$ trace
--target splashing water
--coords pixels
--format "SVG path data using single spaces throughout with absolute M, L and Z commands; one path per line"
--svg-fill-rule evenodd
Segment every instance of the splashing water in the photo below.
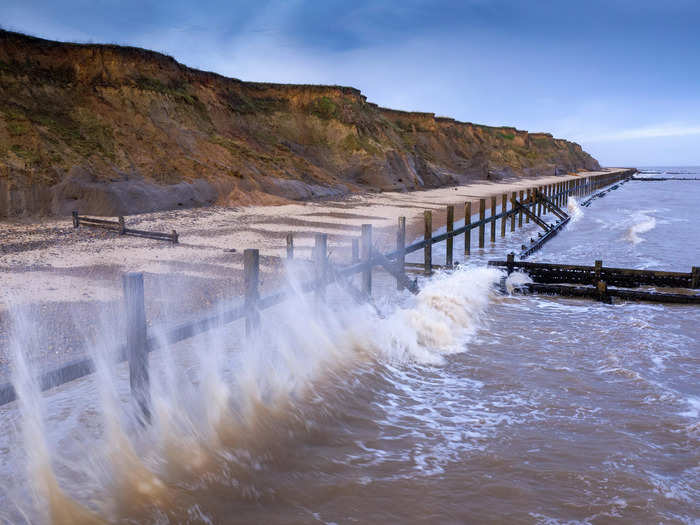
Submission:
M 464 351 L 490 301 L 492 289 L 502 274 L 493 268 L 462 268 L 450 274 L 439 273 L 425 282 L 418 296 L 400 295 L 379 305 L 379 312 L 367 305 L 356 305 L 345 299 L 320 307 L 312 296 L 298 296 L 265 314 L 261 330 L 249 339 L 242 338 L 240 326 L 218 327 L 177 346 L 151 354 L 153 425 L 145 429 L 139 425 L 129 396 L 126 366 L 113 366 L 109 342 L 119 339 L 109 315 L 103 315 L 101 336 L 90 343 L 96 371 L 92 379 L 98 394 L 76 402 L 75 411 L 96 410 L 101 421 L 96 440 L 81 457 L 65 457 L 60 450 L 49 450 L 45 411 L 56 409 L 43 400 L 21 348 L 43 344 L 35 328 L 43 323 L 40 316 L 22 316 L 13 311 L 14 377 L 22 418 L 25 445 L 30 451 L 29 481 L 38 495 L 31 510 L 21 510 L 33 519 L 61 524 L 127 520 L 138 521 L 161 519 L 180 522 L 197 507 L 197 493 L 210 483 L 228 486 L 227 499 L 264 499 L 264 484 L 259 481 L 261 464 L 286 456 L 284 448 L 309 429 L 309 408 L 326 401 L 317 391 L 330 388 L 342 393 L 345 381 L 357 370 L 375 363 L 442 365 L 446 354 Z M 54 473 L 53 464 L 70 466 L 80 480 L 93 488 L 71 487 L 70 494 L 91 494 L 89 503 L 66 493 Z M 163 333 L 155 327 L 151 332 L 156 338 Z M 89 439 L 74 428 L 82 440 Z
M 567 204 L 567 211 L 571 217 L 571 221 L 575 222 L 582 218 L 584 214 L 583 210 L 580 207 L 577 200 L 573 197 L 568 197 Z
M 634 244 L 637 244 L 645 240 L 640 235 L 655 228 L 656 224 L 656 219 L 652 216 L 650 216 L 643 212 L 638 212 L 633 215 L 633 224 L 628 229 L 625 235 L 625 239 Z

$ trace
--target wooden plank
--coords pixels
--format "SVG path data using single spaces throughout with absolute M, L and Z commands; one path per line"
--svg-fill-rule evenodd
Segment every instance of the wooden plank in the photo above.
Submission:
M 605 296 L 605 300 L 614 297 L 625 300 L 660 303 L 683 304 L 700 304 L 700 295 L 696 294 L 681 294 L 661 293 L 648 291 L 625 290 L 606 287 L 604 292 Z M 587 286 L 576 286 L 553 284 L 527 283 L 520 287 L 532 293 L 563 296 L 568 297 L 581 297 L 601 300 L 601 291 L 597 287 Z
M 522 229 L 523 223 L 523 213 L 522 209 L 518 209 L 518 227 Z M 524 195 L 524 191 L 520 189 L 519 193 L 519 197 L 518 202 L 523 202 Z
M 151 419 L 151 409 L 149 363 L 147 345 L 147 330 L 145 308 L 143 273 L 128 273 L 123 275 L 123 286 L 126 315 L 126 349 L 129 366 L 129 372 L 131 393 L 138 407 L 138 418 L 144 423 L 149 423 Z
M 450 235 L 453 234 L 454 228 L 454 206 L 450 205 L 447 208 L 446 231 L 448 233 L 448 237 L 446 240 L 446 265 L 449 267 L 453 265 L 453 237 Z
M 479 229 L 479 248 L 483 248 L 485 244 L 485 217 L 486 203 L 485 199 L 480 199 L 479 204 L 479 222 L 480 220 Z
M 323 301 L 325 298 L 325 289 L 328 278 L 327 257 L 327 234 L 321 233 L 315 233 L 314 257 L 315 275 L 318 284 L 316 288 L 315 296 L 317 301 Z
M 467 202 L 465 205 L 465 210 L 464 214 L 465 216 L 464 223 L 465 221 L 464 242 L 464 254 L 465 258 L 468 258 L 470 254 L 471 234 L 471 217 L 472 213 L 471 208 L 471 202 Z
M 492 195 L 491 200 L 491 213 L 490 242 L 495 244 L 496 238 L 496 221 L 495 217 L 497 212 L 496 210 L 497 206 L 497 197 Z
M 259 292 L 259 250 L 255 249 L 245 249 L 243 254 L 244 272 L 244 306 L 246 314 L 246 334 L 251 335 L 258 327 L 260 323 L 260 316 L 258 308 Z
M 432 212 L 427 209 L 424 213 L 424 239 L 425 243 L 424 250 L 424 271 L 425 275 L 430 275 L 432 272 Z
M 507 211 L 508 195 L 506 194 L 502 194 L 501 201 L 501 212 L 502 216 L 501 221 L 501 237 L 505 237 L 506 233 L 506 224 L 508 219 L 507 215 Z
M 396 246 L 396 249 L 399 253 L 397 260 L 397 268 L 403 273 L 405 262 L 405 250 L 406 228 L 406 217 L 399 217 L 398 222 Z M 397 278 L 396 281 L 397 290 L 401 291 L 404 287 L 402 279 Z
M 293 232 L 288 232 L 286 235 L 286 256 L 287 260 L 293 260 L 294 256 L 294 236 Z
M 372 256 L 372 224 L 363 224 L 361 228 L 361 238 L 360 245 L 361 251 L 360 255 L 362 262 L 368 263 L 362 273 L 362 283 L 361 290 L 367 297 L 371 297 L 372 287 L 372 268 L 370 263 Z

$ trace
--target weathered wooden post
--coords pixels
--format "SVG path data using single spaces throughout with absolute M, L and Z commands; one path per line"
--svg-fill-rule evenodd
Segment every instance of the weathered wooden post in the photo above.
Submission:
M 79 220 L 78 211 L 72 211 L 72 215 L 73 225 L 74 228 L 78 228 L 79 226 Z
M 501 210 L 502 214 L 501 225 L 501 237 L 505 237 L 506 232 L 507 214 L 506 216 L 507 211 L 507 207 L 508 197 L 506 193 L 502 194 Z
M 171 242 L 174 244 L 178 244 L 179 240 L 179 236 L 176 230 L 171 230 Z
M 594 271 L 593 284 L 597 285 L 601 278 L 602 270 L 602 260 L 596 260 L 595 263 L 594 267 Z
M 260 316 L 257 305 L 259 297 L 259 249 L 245 249 L 243 254 L 244 272 L 244 306 L 246 314 L 246 334 L 250 335 L 256 330 L 260 322 Z
M 691 288 L 695 289 L 700 288 L 700 267 L 692 267 L 691 272 Z
M 515 231 L 516 223 L 515 201 L 517 200 L 517 192 L 513 191 L 511 195 L 511 213 L 510 217 L 511 227 L 510 229 L 511 233 Z
M 351 261 L 352 263 L 356 263 L 360 261 L 359 239 L 355 238 L 353 239 L 352 240 L 352 248 Z
M 469 227 L 471 223 L 471 202 L 465 203 L 464 220 L 466 228 L 464 234 L 464 254 L 465 258 L 469 257 L 470 253 L 471 235 L 471 228 Z
M 325 292 L 327 277 L 327 234 L 321 233 L 316 233 L 315 238 L 314 257 L 315 273 L 317 280 L 316 293 L 315 293 L 317 301 L 322 301 L 325 297 Z
M 532 193 L 531 188 L 527 188 L 526 193 L 526 205 L 531 212 L 532 210 L 531 206 L 530 205 L 532 201 Z M 526 215 L 525 220 L 526 224 L 530 222 L 530 218 L 528 213 L 528 215 Z
M 609 299 L 607 292 L 607 285 L 605 281 L 600 280 L 596 284 L 596 286 L 598 294 L 598 300 L 602 302 L 606 302 L 606 303 L 610 302 Z
M 523 213 L 522 209 L 519 209 L 518 214 L 518 227 L 522 229 L 523 223 Z M 521 190 L 519 192 L 519 200 L 520 204 L 523 204 L 524 192 L 525 191 Z
M 425 244 L 424 249 L 424 275 L 431 275 L 432 271 L 432 212 L 427 209 L 424 213 L 424 240 Z
M 405 271 L 405 250 L 406 228 L 406 218 L 402 216 L 398 218 L 398 223 L 396 243 L 396 248 L 399 253 L 397 260 L 397 267 L 402 275 Z M 403 285 L 401 280 L 397 278 L 396 282 L 397 290 L 403 290 Z
M 495 218 L 497 205 L 497 200 L 496 196 L 491 196 L 491 219 L 490 224 L 491 225 L 490 232 L 491 230 L 490 239 L 491 243 L 495 243 L 496 239 L 496 222 Z
M 288 232 L 286 235 L 286 258 L 291 261 L 294 257 L 294 237 L 293 232 Z
M 542 214 L 542 203 L 540 197 L 540 195 L 542 191 L 542 187 L 541 186 L 537 188 L 536 189 L 537 209 L 536 213 L 539 218 Z
M 511 252 L 507 254 L 507 266 L 506 264 L 508 276 L 509 275 L 514 272 L 514 265 L 515 253 Z
M 480 220 L 479 229 L 479 248 L 483 248 L 485 244 L 485 217 L 486 203 L 485 199 L 480 199 L 479 204 L 479 222 Z
M 140 410 L 139 419 L 146 423 L 150 422 L 151 416 L 150 407 L 151 403 L 150 396 L 149 363 L 148 356 L 143 275 L 142 273 L 128 273 L 123 275 L 123 285 L 126 313 L 127 344 L 126 355 L 129 365 L 129 372 L 131 392 Z
M 119 228 L 119 233 L 120 235 L 124 235 L 125 233 L 125 221 L 123 216 L 119 216 L 118 218 Z
M 369 264 L 367 266 L 362 273 L 362 290 L 368 298 L 371 296 L 372 286 L 372 268 L 371 264 L 372 254 L 372 224 L 363 224 L 361 228 L 361 240 L 360 244 L 361 252 L 361 260 Z
M 446 263 L 445 263 L 448 268 L 453 266 L 453 238 L 451 234 L 454 230 L 454 206 L 450 205 L 447 208 L 447 216 L 446 229 L 448 236 L 446 240 Z

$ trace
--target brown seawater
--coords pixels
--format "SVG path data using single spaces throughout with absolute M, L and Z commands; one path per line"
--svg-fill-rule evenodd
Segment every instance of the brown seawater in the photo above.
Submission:
M 475 250 L 467 268 L 423 281 L 417 298 L 395 292 L 393 282 L 379 274 L 375 278 L 375 308 L 355 305 L 339 291 L 329 290 L 328 308 L 319 309 L 312 298 L 299 296 L 264 314 L 260 334 L 248 340 L 238 325 L 217 329 L 152 355 L 154 423 L 144 430 L 133 418 L 126 368 L 110 366 L 109 351 L 117 337 L 105 312 L 103 336 L 91 344 L 99 368 L 94 375 L 40 395 L 21 356 L 42 342 L 41 317 L 14 310 L 14 380 L 21 400 L 0 408 L 0 519 L 13 523 L 398 523 L 607 523 L 698 523 L 700 494 L 700 312 L 697 307 L 634 303 L 605 304 L 547 297 L 499 295 L 494 286 L 502 276 L 483 263 L 516 248 L 537 230 L 532 225 L 480 252 Z M 536 256 L 536 260 L 589 264 L 601 258 L 606 265 L 686 271 L 700 263 L 700 237 L 696 230 L 700 181 L 630 182 L 589 206 Z

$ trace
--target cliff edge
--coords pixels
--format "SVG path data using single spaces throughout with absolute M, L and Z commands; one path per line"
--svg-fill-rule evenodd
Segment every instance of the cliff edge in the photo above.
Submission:
M 358 89 L 337 86 L 291 85 L 247 82 L 189 68 L 162 54 L 132 47 L 54 42 L 0 30 L 0 217 L 43 214 L 66 214 L 75 208 L 90 214 L 113 215 L 206 205 L 264 204 L 345 194 L 358 191 L 409 190 L 459 184 L 476 180 L 599 169 L 599 163 L 576 143 L 509 127 L 488 127 L 423 113 L 389 110 L 368 102 Z

